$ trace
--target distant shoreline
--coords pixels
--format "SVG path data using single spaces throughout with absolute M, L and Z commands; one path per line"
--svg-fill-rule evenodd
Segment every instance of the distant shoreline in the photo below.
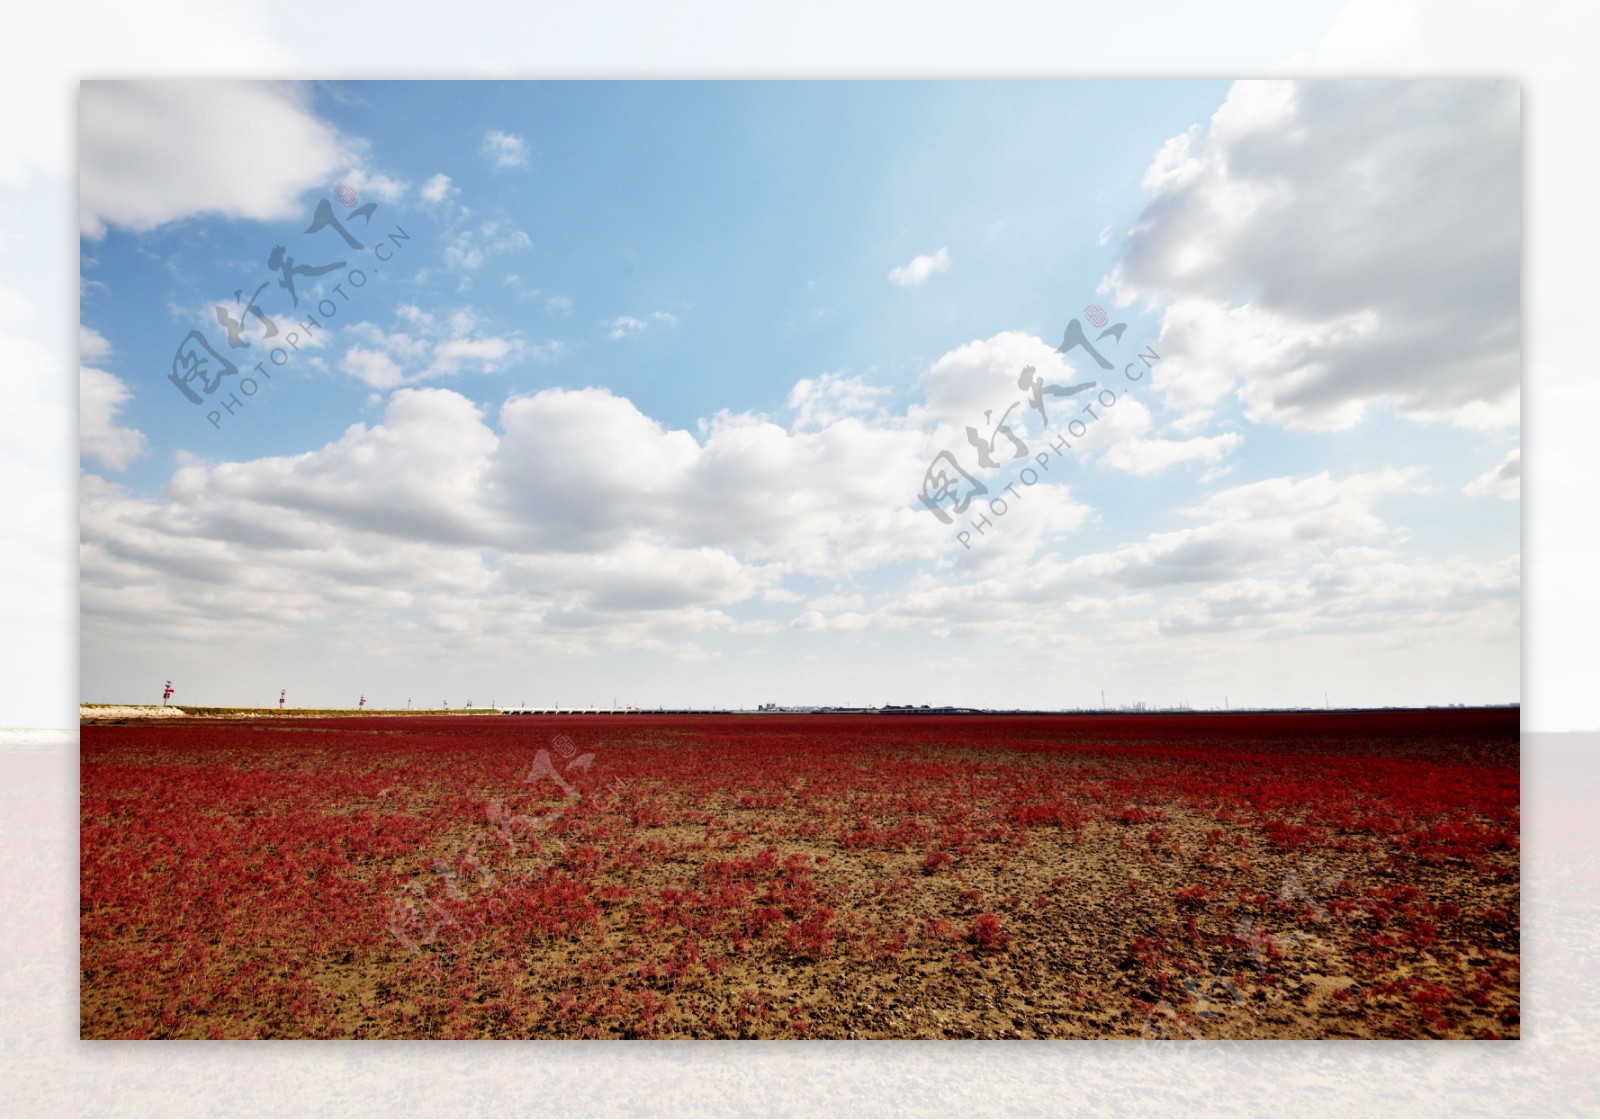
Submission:
M 1258 715 L 1326 716 L 1391 713 L 1520 711 L 1520 703 L 1501 704 L 1360 708 L 1238 708 L 1216 709 L 1170 708 L 1046 709 L 1000 709 L 892 706 L 879 708 L 813 707 L 750 709 L 700 708 L 590 708 L 330 709 L 90 704 L 80 704 L 79 725 L 145 719 L 294 719 L 506 716 L 527 719 L 543 717 L 606 717 L 613 718 L 685 715 L 748 716 L 752 717 L 823 715 L 881 716 L 1088 717 L 1099 718 L 1118 717 L 1139 718 L 1169 716 L 1196 717 Z

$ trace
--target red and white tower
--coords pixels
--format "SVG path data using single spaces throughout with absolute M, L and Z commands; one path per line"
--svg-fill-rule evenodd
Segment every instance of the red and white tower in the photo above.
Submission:
M 163 693 L 163 707 L 169 704 L 170 698 L 174 693 L 174 688 L 171 681 L 167 680 Z

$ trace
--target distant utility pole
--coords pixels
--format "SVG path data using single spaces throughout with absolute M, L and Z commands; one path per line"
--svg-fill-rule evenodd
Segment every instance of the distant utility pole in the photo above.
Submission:
M 1325 709 L 1329 709 L 1330 707 L 1328 698 L 1328 694 L 1325 690 Z
M 1100 693 L 1101 697 L 1101 709 L 1102 711 L 1106 710 L 1106 706 L 1105 695 L 1103 688 Z
M 278 706 L 280 710 L 284 708 L 286 699 L 286 690 L 280 689 L 280 696 Z
M 365 701 L 364 693 L 362 694 L 358 701 L 358 710 L 364 709 Z

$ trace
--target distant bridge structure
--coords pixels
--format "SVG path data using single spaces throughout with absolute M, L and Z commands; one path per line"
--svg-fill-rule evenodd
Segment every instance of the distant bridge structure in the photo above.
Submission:
M 499 714 L 506 715 L 570 715 L 601 715 L 638 713 L 640 709 L 632 706 L 616 707 L 520 707 L 499 709 Z

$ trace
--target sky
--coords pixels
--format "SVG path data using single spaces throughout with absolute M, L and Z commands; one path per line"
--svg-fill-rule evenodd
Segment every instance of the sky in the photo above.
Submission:
M 1521 88 L 1513 81 L 1282 81 L 85 83 L 79 100 L 81 700 L 151 703 L 171 678 L 179 703 L 368 706 L 953 704 L 1002 708 L 1323 706 L 1517 702 L 1520 698 Z

